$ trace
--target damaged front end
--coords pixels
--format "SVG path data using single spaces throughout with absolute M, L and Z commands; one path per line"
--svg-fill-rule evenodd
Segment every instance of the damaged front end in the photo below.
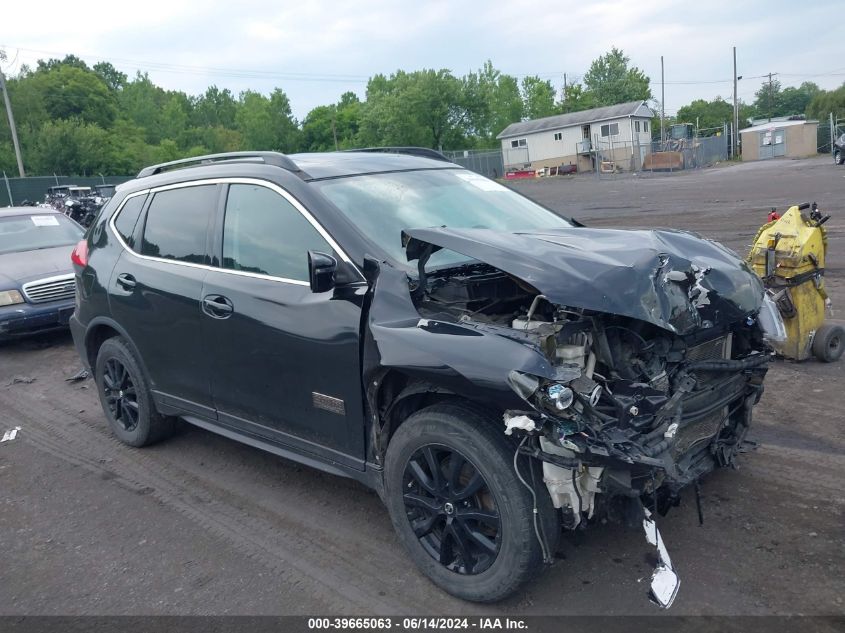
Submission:
M 402 292 L 396 284 L 374 294 L 369 324 L 382 368 L 395 367 L 503 410 L 506 434 L 522 436 L 519 452 L 542 463 L 543 480 L 566 528 L 576 529 L 598 514 L 643 526 L 650 543 L 658 548 L 660 563 L 652 580 L 652 597 L 660 606 L 669 607 L 679 584 L 654 522 L 653 510 L 662 513 L 679 500 L 679 491 L 717 467 L 732 465 L 743 447 L 755 404 L 760 400 L 770 352 L 764 327 L 771 316 L 759 281 L 736 256 L 717 244 L 680 232 L 618 231 L 572 228 L 537 234 L 502 234 L 485 230 L 424 229 L 407 232 L 404 237 L 409 260 L 417 260 L 419 276 Z M 442 247 L 472 258 L 462 266 L 426 271 L 426 261 Z M 390 338 L 398 336 L 416 351 L 398 353 Z

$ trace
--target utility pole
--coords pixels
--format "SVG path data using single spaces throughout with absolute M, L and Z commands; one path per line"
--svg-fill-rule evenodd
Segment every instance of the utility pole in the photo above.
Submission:
M 335 116 L 333 113 L 332 120 L 332 130 L 335 147 L 336 151 L 339 151 L 339 147 L 336 128 L 336 123 Z
M 736 56 L 736 48 L 734 45 L 733 50 L 733 119 L 732 148 L 732 154 L 734 158 L 737 156 L 738 150 L 738 106 L 737 85 L 738 79 L 737 75 Z
M 664 128 L 665 108 L 665 93 L 664 70 L 664 60 L 662 54 L 661 57 L 661 105 L 660 128 L 661 144 L 665 142 Z
M 6 110 L 9 124 L 20 177 L 25 177 L 25 173 L 23 165 L 16 127 L 10 101 L 2 68 L 0 66 L 0 91 L 3 92 Z M 5 61 L 6 57 L 5 52 L 0 49 L 0 61 Z
M 567 73 L 564 73 L 563 90 L 563 101 L 566 101 L 567 97 Z
M 773 75 L 777 75 L 779 73 L 774 73 L 768 72 L 769 90 L 768 98 L 769 102 L 769 121 L 770 123 L 773 115 L 773 102 L 774 100 L 772 79 Z

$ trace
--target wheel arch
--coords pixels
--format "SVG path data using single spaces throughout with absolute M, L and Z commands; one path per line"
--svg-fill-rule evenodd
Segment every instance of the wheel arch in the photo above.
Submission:
M 93 370 L 96 366 L 97 355 L 103 343 L 110 338 L 117 336 L 121 337 L 129 347 L 140 367 L 148 384 L 154 385 L 144 363 L 143 358 L 135 344 L 124 328 L 112 319 L 105 317 L 99 317 L 92 320 L 87 327 L 84 340 L 84 347 L 88 366 Z
M 389 443 L 398 428 L 415 412 L 432 405 L 450 402 L 472 407 L 495 416 L 502 413 L 495 407 L 457 392 L 426 378 L 415 376 L 398 369 L 386 369 L 371 383 L 372 391 L 370 400 L 376 410 L 372 432 L 372 440 L 371 444 L 377 463 L 382 463 Z

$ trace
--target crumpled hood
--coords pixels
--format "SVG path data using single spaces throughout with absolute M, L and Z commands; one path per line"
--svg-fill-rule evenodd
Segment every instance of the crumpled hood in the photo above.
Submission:
M 624 230 L 569 227 L 535 232 L 510 233 L 486 229 L 462 229 L 438 228 L 406 230 L 403 234 L 409 261 L 425 256 L 426 245 L 452 250 L 495 267 L 527 284 L 556 304 L 630 317 L 648 322 L 679 334 L 685 334 L 711 323 L 733 322 L 759 310 L 764 292 L 761 281 L 736 254 L 719 244 L 687 232 L 671 230 Z

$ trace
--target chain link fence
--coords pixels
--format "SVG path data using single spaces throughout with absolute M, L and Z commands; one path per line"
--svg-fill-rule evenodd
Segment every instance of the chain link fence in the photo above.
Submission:
M 504 176 L 504 164 L 502 150 L 463 150 L 461 151 L 445 151 L 442 153 L 453 162 L 462 166 L 470 170 L 483 175 L 489 178 L 500 178 Z
M 0 207 L 13 206 L 18 206 L 27 201 L 38 203 L 43 202 L 48 187 L 60 185 L 94 186 L 104 184 L 119 184 L 130 180 L 134 176 L 114 176 L 78 177 L 56 176 L 13 178 L 2 172 L 3 180 L 0 184 Z
M 832 142 L 839 138 L 843 134 L 845 134 L 845 119 L 835 119 L 833 123 L 833 134 L 831 134 L 831 126 L 830 119 L 819 121 L 817 136 L 817 149 L 818 153 L 827 154 L 833 154 L 833 149 Z
M 601 177 L 610 177 L 621 172 L 660 171 L 678 171 L 706 167 L 729 159 L 729 137 L 723 134 L 689 139 L 671 139 L 664 142 L 654 141 L 647 143 L 617 143 L 610 140 L 606 141 L 596 138 L 593 142 L 593 165 L 597 174 Z

